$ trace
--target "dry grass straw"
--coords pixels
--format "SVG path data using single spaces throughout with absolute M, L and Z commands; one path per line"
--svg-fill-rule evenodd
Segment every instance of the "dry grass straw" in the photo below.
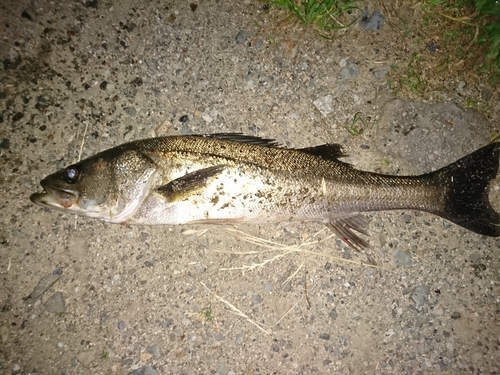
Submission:
M 221 270 L 253 270 L 260 267 L 263 267 L 290 254 L 303 254 L 307 256 L 312 255 L 352 264 L 374 268 L 381 268 L 381 267 L 363 262 L 346 259 L 327 254 L 314 251 L 306 248 L 327 241 L 336 235 L 332 234 L 322 239 L 316 239 L 325 229 L 317 232 L 314 235 L 298 245 L 288 245 L 279 243 L 249 234 L 236 227 L 225 227 L 224 230 L 234 237 L 241 240 L 264 249 L 259 249 L 244 251 L 212 250 L 216 252 L 239 255 L 257 255 L 270 252 L 277 252 L 279 253 L 266 259 L 261 262 L 248 265 L 244 265 L 239 267 L 221 268 Z M 202 282 L 200 282 L 206 290 L 227 307 L 229 312 L 245 320 L 267 335 L 271 335 L 274 327 L 284 320 L 287 315 L 298 305 L 299 301 L 295 302 L 281 317 L 277 322 L 270 326 L 253 319 L 242 311 L 236 306 L 211 290 Z M 304 266 L 305 262 L 302 262 L 300 266 L 281 284 L 283 286 L 292 280 Z M 201 230 L 186 230 L 182 234 L 200 236 L 205 234 L 209 229 Z
M 204 286 L 206 290 L 210 293 L 217 299 L 228 307 L 230 312 L 237 316 L 241 317 L 255 326 L 261 331 L 268 335 L 272 334 L 272 330 L 270 326 L 258 322 L 252 319 L 231 303 L 225 299 L 218 295 L 212 291 L 202 282 L 199 282 Z
M 298 253 L 306 255 L 321 257 L 336 261 L 374 268 L 380 268 L 380 266 L 375 265 L 359 261 L 342 258 L 332 255 L 311 250 L 310 247 L 317 245 L 330 239 L 336 235 L 332 234 L 322 239 L 314 239 L 326 229 L 319 231 L 303 242 L 297 245 L 289 245 L 276 242 L 252 235 L 241 230 L 236 227 L 227 227 L 223 229 L 236 238 L 264 249 L 264 250 L 233 251 L 231 250 L 212 250 L 216 252 L 240 255 L 246 255 L 261 254 L 265 252 L 277 252 L 277 254 L 266 259 L 261 262 L 237 267 L 225 268 L 221 268 L 221 270 L 253 270 L 257 268 L 263 267 L 290 254 Z

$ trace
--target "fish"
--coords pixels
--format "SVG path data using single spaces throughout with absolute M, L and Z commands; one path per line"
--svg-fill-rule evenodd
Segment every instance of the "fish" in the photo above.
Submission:
M 338 237 L 357 250 L 370 247 L 362 235 L 368 235 L 368 221 L 364 213 L 387 210 L 419 210 L 439 216 L 478 234 L 495 237 L 500 235 L 500 217 L 490 204 L 488 196 L 491 183 L 498 174 L 500 142 L 489 144 L 449 165 L 430 173 L 411 176 L 394 176 L 359 170 L 340 159 L 346 156 L 340 145 L 332 143 L 298 149 L 282 147 L 276 140 L 231 133 L 215 134 L 159 137 L 134 141 L 103 151 L 45 177 L 40 183 L 44 191 L 30 195 L 30 200 L 37 205 L 78 215 L 100 219 L 106 222 L 145 225 L 179 225 L 199 223 L 224 224 L 296 221 L 325 223 Z

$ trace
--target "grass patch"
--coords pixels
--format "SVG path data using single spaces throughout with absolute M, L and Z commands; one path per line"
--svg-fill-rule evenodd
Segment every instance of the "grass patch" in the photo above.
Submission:
M 416 0 L 415 5 L 419 5 L 422 14 L 419 25 L 412 24 L 411 17 L 397 16 L 401 22 L 402 38 L 409 39 L 416 36 L 414 31 L 425 27 L 425 32 L 410 43 L 415 43 L 419 46 L 410 50 L 411 58 L 408 65 L 402 63 L 390 78 L 392 91 L 397 94 L 406 88 L 415 96 L 421 97 L 426 95 L 431 87 L 436 88 L 439 84 L 429 84 L 428 80 L 434 75 L 468 69 L 472 70 L 478 74 L 487 74 L 489 83 L 494 87 L 500 82 L 500 1 L 494 0 Z M 351 16 L 352 12 L 360 9 L 355 5 L 358 0 L 267 0 L 267 3 L 287 10 L 289 14 L 287 20 L 294 19 L 302 24 L 313 28 L 324 37 L 331 38 L 334 31 L 347 28 L 355 22 L 357 18 Z M 436 52 L 437 45 L 429 45 L 429 39 L 433 38 L 439 42 L 440 61 L 435 61 L 437 56 L 427 56 L 429 51 Z M 394 4 L 388 2 L 383 6 L 389 14 L 391 6 L 395 14 L 404 13 L 404 9 L 394 8 Z M 406 8 L 415 9 L 414 5 Z
M 393 95 L 417 99 L 429 99 L 434 97 L 434 93 L 450 90 L 450 83 L 455 84 L 463 80 L 468 87 L 477 87 L 487 81 L 494 88 L 500 81 L 500 3 L 493 0 L 414 0 L 413 5 L 405 9 L 388 5 L 388 11 L 396 15 L 392 20 L 391 26 L 398 31 L 400 46 L 404 53 L 388 74 L 388 83 Z M 467 99 L 465 105 L 472 106 L 482 99 L 479 97 Z
M 403 71 L 396 66 L 392 68 L 392 72 L 395 72 L 388 81 L 394 96 L 396 96 L 402 90 L 408 90 L 417 97 L 423 97 L 428 91 L 428 83 L 425 77 L 425 72 L 424 59 L 421 53 L 414 52 L 411 57 L 407 67 Z
M 321 36 L 329 38 L 332 36 L 332 32 L 347 28 L 357 20 L 349 16 L 353 11 L 358 9 L 354 4 L 357 0 L 269 0 L 269 4 L 288 10 L 290 13 L 286 20 L 294 19 L 298 20 L 301 24 L 308 26 L 312 26 Z
M 466 58 L 475 57 L 478 61 L 474 67 L 477 73 L 488 73 L 490 84 L 495 85 L 500 81 L 500 2 L 493 0 L 422 0 L 422 7 L 427 19 L 434 18 L 450 21 L 456 25 L 451 25 L 451 30 L 447 28 L 443 29 L 443 39 L 445 43 L 452 43 L 462 35 L 468 35 L 470 40 L 469 48 L 464 49 L 464 45 L 457 45 L 456 52 L 458 56 Z M 467 50 L 474 44 L 478 44 L 482 48 L 478 48 L 474 54 Z M 458 28 L 453 28 L 453 26 L 458 26 Z

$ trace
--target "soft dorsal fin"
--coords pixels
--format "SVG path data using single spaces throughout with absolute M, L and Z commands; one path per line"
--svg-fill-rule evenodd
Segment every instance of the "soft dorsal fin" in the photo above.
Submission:
M 347 156 L 343 151 L 341 145 L 337 144 L 325 144 L 317 146 L 298 149 L 305 153 L 325 159 L 334 161 L 338 161 L 338 157 L 339 158 Z
M 212 134 L 205 134 L 201 137 L 210 138 L 214 138 L 248 144 L 269 147 L 282 147 L 279 142 L 273 139 L 261 138 L 256 136 L 252 136 L 246 135 L 239 133 L 216 133 Z

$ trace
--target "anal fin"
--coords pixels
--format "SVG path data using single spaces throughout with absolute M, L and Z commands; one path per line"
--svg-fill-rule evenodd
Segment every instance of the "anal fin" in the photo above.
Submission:
M 358 236 L 354 231 L 367 235 L 368 221 L 365 216 L 357 213 L 345 216 L 341 216 L 330 221 L 327 225 L 336 235 L 351 247 L 358 251 L 369 247 L 368 242 Z
M 184 200 L 201 191 L 205 188 L 211 179 L 217 176 L 225 169 L 225 165 L 218 165 L 194 171 L 174 180 L 163 186 L 159 187 L 156 191 L 164 197 L 166 198 L 169 203 L 172 202 Z

